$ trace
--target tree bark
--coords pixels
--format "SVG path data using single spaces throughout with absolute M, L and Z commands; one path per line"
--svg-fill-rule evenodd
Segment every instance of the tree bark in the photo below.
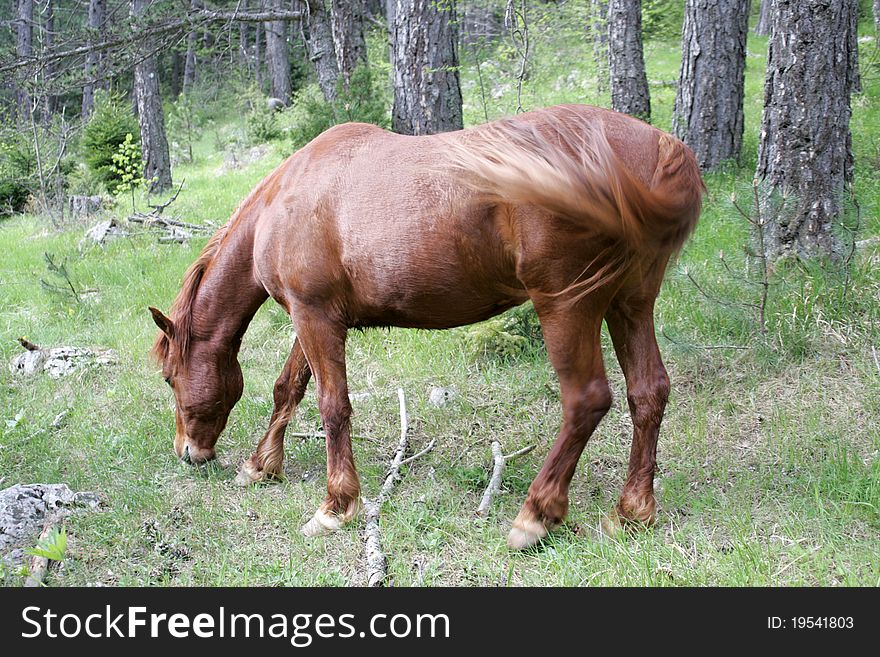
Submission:
M 45 10 L 43 15 L 44 49 L 47 51 L 52 51 L 55 43 L 55 19 L 54 10 L 55 0 L 46 0 Z M 45 114 L 43 118 L 44 123 L 48 125 L 52 116 L 55 112 L 58 104 L 58 96 L 47 92 L 45 98 Z M 47 87 L 54 81 L 57 71 L 57 63 L 51 62 L 46 65 L 44 75 L 44 80 L 48 81 Z
M 101 54 L 93 51 L 87 54 L 84 68 L 85 80 L 83 91 L 81 113 L 84 118 L 90 116 L 94 106 L 94 93 L 96 86 L 96 79 L 100 77 L 100 66 Z M 88 14 L 89 42 L 100 40 L 100 35 L 104 27 L 106 11 L 106 0 L 89 0 Z
M 19 59 L 25 59 L 31 57 L 33 53 L 33 36 L 34 0 L 18 0 L 17 15 L 15 22 L 16 38 L 16 51 Z M 19 118 L 24 121 L 28 119 L 32 110 L 30 94 L 22 83 L 16 87 L 16 102 Z
M 457 34 L 454 2 L 443 2 L 436 0 L 397 0 L 392 33 L 392 64 L 394 71 L 394 102 L 392 116 L 392 126 L 394 131 L 404 134 L 423 135 L 463 128 L 461 92 L 458 67 Z
M 314 67 L 319 85 L 326 100 L 330 102 L 335 99 L 337 80 L 339 75 L 331 26 L 326 0 L 307 0 L 306 4 L 308 12 L 307 20 L 308 30 L 307 49 L 309 57 Z
M 744 76 L 749 10 L 749 0 L 687 0 L 682 35 L 682 58 L 679 83 L 673 116 L 673 130 L 694 152 L 702 170 L 711 170 L 724 160 L 738 157 L 742 146 L 743 120 Z
M 612 109 L 648 121 L 650 120 L 650 97 L 644 62 L 641 28 L 641 0 L 609 0 L 608 17 L 608 43 Z
M 182 91 L 184 95 L 189 94 L 195 81 L 196 67 L 197 32 L 193 30 L 187 33 L 187 45 L 184 68 Z M 191 0 L 190 6 L 192 10 L 199 8 L 199 0 Z
M 855 66 L 857 0 L 842 0 L 831 3 L 826 0 L 774 0 L 758 166 L 755 176 L 766 185 L 762 195 L 762 218 L 765 224 L 765 255 L 771 259 L 792 254 L 804 258 L 819 255 L 839 256 L 842 246 L 832 229 L 841 212 L 841 194 L 852 179 L 853 159 L 850 128 L 850 96 L 855 84 Z
M 607 89 L 609 75 L 608 28 L 608 0 L 590 0 L 589 7 L 589 29 L 593 60 L 596 71 L 597 89 L 600 93 L 604 93 Z
M 288 52 L 286 21 L 273 21 L 265 23 L 266 47 L 266 52 L 270 83 L 270 95 L 283 101 L 284 105 L 289 105 L 291 98 L 290 66 Z M 273 0 L 271 7 L 279 10 L 283 8 L 283 0 Z
M 159 193 L 170 188 L 172 183 L 169 150 L 165 130 L 164 117 L 159 87 L 158 59 L 150 42 L 145 42 L 142 47 L 143 56 L 134 68 L 134 93 L 136 100 L 140 128 L 142 156 L 144 165 L 144 178 L 148 180 L 150 193 Z M 132 17 L 137 19 L 144 11 L 150 0 L 131 0 L 130 9 Z
M 760 0 L 759 18 L 755 28 L 755 35 L 768 36 L 770 31 L 772 4 L 772 0 Z
M 873 0 L 873 15 L 875 30 L 875 44 L 878 49 L 880 49 L 880 0 Z
M 359 65 L 367 63 L 367 50 L 364 35 L 365 6 L 363 0 L 331 0 L 331 23 L 334 46 L 339 73 L 342 78 L 345 90 L 349 88 L 352 73 Z

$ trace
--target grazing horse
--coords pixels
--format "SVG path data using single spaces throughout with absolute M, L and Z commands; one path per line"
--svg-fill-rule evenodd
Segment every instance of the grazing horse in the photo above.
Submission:
M 652 523 L 655 507 L 653 484 L 658 433 L 670 386 L 655 338 L 652 311 L 668 261 L 681 247 L 698 220 L 704 187 L 692 152 L 677 139 L 632 117 L 593 107 L 568 104 L 531 112 L 462 131 L 419 137 L 396 135 L 371 125 L 351 123 L 331 128 L 285 161 L 253 190 L 224 227 L 218 230 L 189 270 L 168 316 L 150 308 L 161 331 L 152 350 L 176 399 L 174 452 L 185 461 L 198 464 L 215 457 L 215 445 L 244 386 L 237 357 L 242 337 L 257 310 L 270 296 L 290 314 L 296 335 L 289 357 L 274 387 L 274 407 L 267 431 L 238 474 L 240 482 L 254 482 L 282 473 L 284 430 L 314 375 L 327 449 L 327 496 L 302 532 L 311 536 L 337 529 L 358 514 L 360 487 L 352 452 L 345 346 L 348 328 L 388 326 L 442 329 L 478 322 L 531 299 L 539 317 L 548 353 L 559 379 L 563 411 L 561 430 L 513 525 L 508 542 L 513 549 L 535 545 L 566 517 L 570 482 L 587 441 L 612 402 L 599 339 L 604 318 L 625 377 L 634 430 L 628 476 L 617 507 L 604 522 L 610 532 L 627 523 Z

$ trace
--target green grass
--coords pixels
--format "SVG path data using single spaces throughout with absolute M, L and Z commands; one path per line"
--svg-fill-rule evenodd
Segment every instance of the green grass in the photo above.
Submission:
M 682 273 L 684 268 L 725 297 L 749 301 L 756 291 L 727 277 L 717 261 L 720 249 L 736 260 L 748 237 L 747 227 L 728 202 L 729 194 L 749 189 L 757 147 L 766 41 L 749 36 L 744 160 L 706 178 L 709 194 L 698 231 L 669 275 L 658 305 L 658 327 L 674 390 L 661 433 L 657 471 L 658 523 L 654 529 L 616 541 L 600 540 L 594 532 L 600 518 L 614 505 L 625 475 L 631 431 L 622 377 L 604 338 L 615 403 L 585 451 L 573 482 L 569 521 L 538 550 L 513 554 L 505 548 L 505 535 L 559 427 L 560 407 L 555 374 L 540 351 L 506 363 L 473 357 L 461 332 L 353 331 L 348 352 L 351 391 L 370 393 L 354 400 L 355 456 L 366 495 L 376 494 L 398 434 L 396 387 L 407 391 L 413 451 L 437 438 L 437 449 L 410 465 L 382 514 L 382 539 L 395 585 L 880 585 L 880 431 L 880 373 L 871 352 L 880 342 L 880 250 L 871 242 L 854 261 L 850 294 L 841 299 L 839 275 L 821 269 L 780 271 L 773 280 L 765 337 L 750 314 L 706 301 Z M 24 216 L 0 222 L 0 360 L 6 362 L 20 350 L 13 339 L 22 335 L 41 345 L 103 346 L 117 350 L 118 365 L 59 379 L 0 377 L 0 485 L 44 481 L 107 494 L 107 511 L 70 518 L 65 568 L 51 575 L 50 585 L 358 585 L 364 583 L 362 523 L 325 538 L 307 541 L 298 532 L 325 494 L 325 456 L 321 440 L 287 438 L 286 482 L 245 490 L 233 486 L 235 470 L 264 432 L 271 408 L 271 389 L 291 344 L 289 320 L 270 303 L 258 311 L 240 355 L 246 388 L 218 445 L 220 461 L 199 470 L 181 464 L 172 455 L 173 418 L 170 393 L 146 354 L 156 333 L 146 306 L 167 309 L 204 239 L 185 245 L 159 245 L 151 235 L 137 235 L 96 248 L 81 244 L 85 224 L 55 229 L 42 217 Z M 522 99 L 528 108 L 560 102 L 608 103 L 598 90 L 574 5 L 557 23 L 538 15 L 533 24 L 534 59 Z M 188 182 L 174 210 L 191 221 L 222 223 L 255 183 L 282 159 L 276 151 L 241 171 L 217 173 L 223 159 L 207 131 L 196 146 L 196 162 L 174 172 Z M 863 240 L 879 235 L 878 69 L 864 50 L 863 93 L 854 99 L 853 129 Z M 500 96 L 487 95 L 489 117 L 510 113 L 516 105 L 512 61 L 503 48 L 484 53 L 483 78 L 499 86 Z M 510 464 L 488 519 L 475 519 L 474 511 L 488 479 L 493 438 L 509 452 L 536 442 L 538 449 Z M 43 251 L 65 258 L 76 286 L 98 292 L 78 303 L 42 289 Z M 676 42 L 647 43 L 649 79 L 662 82 L 677 77 L 678 51 Z M 481 122 L 483 110 L 474 68 L 466 58 L 463 79 L 467 123 Z M 674 89 L 653 85 L 654 123 L 669 129 Z M 320 424 L 312 385 L 290 431 L 314 431 Z M 436 386 L 454 386 L 459 394 L 443 409 L 427 404 L 428 392 Z M 156 523 L 161 539 L 183 549 L 159 555 L 143 524 Z M 53 418 L 66 410 L 62 425 L 52 429 Z M 22 411 L 23 417 L 13 428 L 6 423 Z

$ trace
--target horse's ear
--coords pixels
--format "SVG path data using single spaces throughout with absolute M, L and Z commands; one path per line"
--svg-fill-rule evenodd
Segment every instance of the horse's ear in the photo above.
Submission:
M 166 316 L 159 310 L 153 307 L 149 307 L 152 317 L 158 328 L 164 332 L 170 339 L 172 337 L 174 330 L 174 326 L 172 320 Z

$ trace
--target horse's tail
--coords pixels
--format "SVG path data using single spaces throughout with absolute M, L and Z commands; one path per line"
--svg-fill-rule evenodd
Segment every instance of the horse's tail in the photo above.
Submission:
M 653 254 L 661 250 L 671 253 L 678 251 L 697 223 L 704 188 L 697 163 L 690 149 L 678 139 L 659 131 L 658 162 L 650 185 L 646 185 L 632 174 L 618 158 L 608 141 L 601 123 L 572 113 L 548 127 L 517 119 L 507 119 L 477 129 L 451 148 L 452 165 L 467 183 L 491 201 L 515 204 L 533 204 L 608 238 L 632 255 Z

